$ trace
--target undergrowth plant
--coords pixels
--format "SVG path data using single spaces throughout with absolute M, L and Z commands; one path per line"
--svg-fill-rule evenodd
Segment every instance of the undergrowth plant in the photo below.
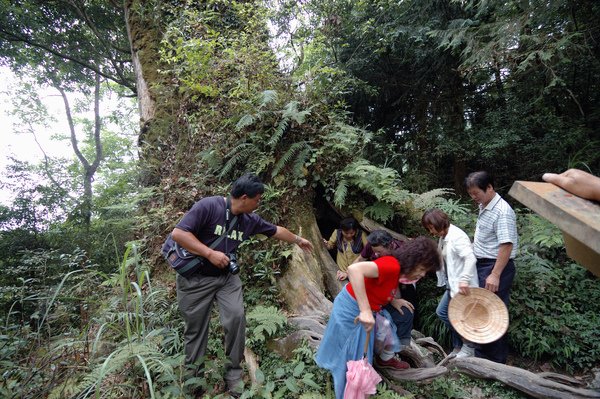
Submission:
M 588 271 L 565 256 L 562 238 L 559 230 L 549 222 L 534 214 L 522 214 L 520 218 L 519 228 L 521 243 L 521 249 L 516 260 L 517 273 L 511 297 L 511 307 L 510 342 L 512 347 L 524 357 L 551 362 L 554 366 L 571 372 L 592 367 L 600 362 L 600 342 L 594 338 L 600 334 L 600 288 L 595 277 Z

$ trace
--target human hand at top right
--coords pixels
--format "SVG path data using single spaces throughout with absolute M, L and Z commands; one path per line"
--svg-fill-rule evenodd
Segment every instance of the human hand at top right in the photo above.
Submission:
M 556 185 L 571 193 L 583 198 L 598 201 L 600 201 L 600 178 L 578 169 L 570 169 L 560 174 L 550 173 L 546 173 L 541 177 L 545 181 Z

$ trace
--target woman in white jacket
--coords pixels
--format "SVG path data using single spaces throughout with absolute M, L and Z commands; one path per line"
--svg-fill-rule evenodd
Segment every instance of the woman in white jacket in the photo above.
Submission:
M 448 317 L 448 306 L 451 298 L 458 294 L 463 295 L 469 295 L 469 287 L 479 287 L 476 265 L 476 260 L 471 242 L 467 234 L 456 226 L 450 223 L 448 215 L 439 209 L 426 210 L 422 217 L 421 224 L 433 235 L 439 237 L 438 246 L 443 256 L 444 266 L 442 270 L 437 272 L 438 280 L 438 286 L 446 286 L 446 290 L 440 301 L 436 310 L 437 316 L 447 325 L 451 332 L 453 347 L 452 354 L 459 358 L 474 356 L 474 345 L 462 338 L 453 328 Z

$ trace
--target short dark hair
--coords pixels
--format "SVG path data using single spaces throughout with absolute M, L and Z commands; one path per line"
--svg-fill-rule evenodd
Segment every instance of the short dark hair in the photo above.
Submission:
M 261 179 L 257 176 L 251 173 L 247 173 L 238 178 L 232 185 L 230 193 L 232 198 L 239 198 L 245 194 L 250 198 L 254 198 L 256 195 L 264 193 L 264 184 Z
M 392 255 L 399 261 L 401 268 L 401 275 L 407 275 L 414 271 L 419 266 L 423 266 L 427 272 L 438 271 L 441 267 L 441 256 L 438 250 L 437 244 L 432 240 L 424 236 L 420 236 L 412 240 L 405 242 L 401 249 L 392 251 Z
M 433 208 L 425 211 L 422 217 L 421 223 L 425 229 L 432 227 L 439 232 L 449 227 L 450 223 L 449 218 L 447 214 L 441 210 L 437 208 Z
M 465 185 L 467 189 L 475 187 L 479 188 L 483 191 L 487 190 L 488 185 L 491 185 L 494 189 L 494 183 L 493 178 L 489 172 L 483 171 L 476 171 L 478 172 L 473 172 L 468 175 L 465 179 Z
M 388 231 L 384 230 L 375 230 L 367 236 L 368 243 L 372 246 L 382 246 L 387 249 L 391 244 L 393 240 L 392 235 Z
M 345 218 L 341 220 L 340 224 L 340 228 L 344 231 L 353 230 L 358 230 L 359 226 L 358 222 L 352 217 L 348 217 L 350 218 Z

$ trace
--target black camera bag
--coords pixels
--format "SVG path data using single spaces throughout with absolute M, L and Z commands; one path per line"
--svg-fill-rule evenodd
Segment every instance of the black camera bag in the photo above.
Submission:
M 203 270 L 207 270 L 217 268 L 204 258 L 191 253 L 184 248 L 178 245 L 172 238 L 171 234 L 169 234 L 161 249 L 161 252 L 169 264 L 177 273 L 186 278 L 187 278 Z M 237 216 L 234 216 L 228 228 L 221 236 L 210 245 L 210 248 L 213 249 L 228 235 L 235 226 L 237 222 Z M 214 273 L 204 273 L 211 276 Z

